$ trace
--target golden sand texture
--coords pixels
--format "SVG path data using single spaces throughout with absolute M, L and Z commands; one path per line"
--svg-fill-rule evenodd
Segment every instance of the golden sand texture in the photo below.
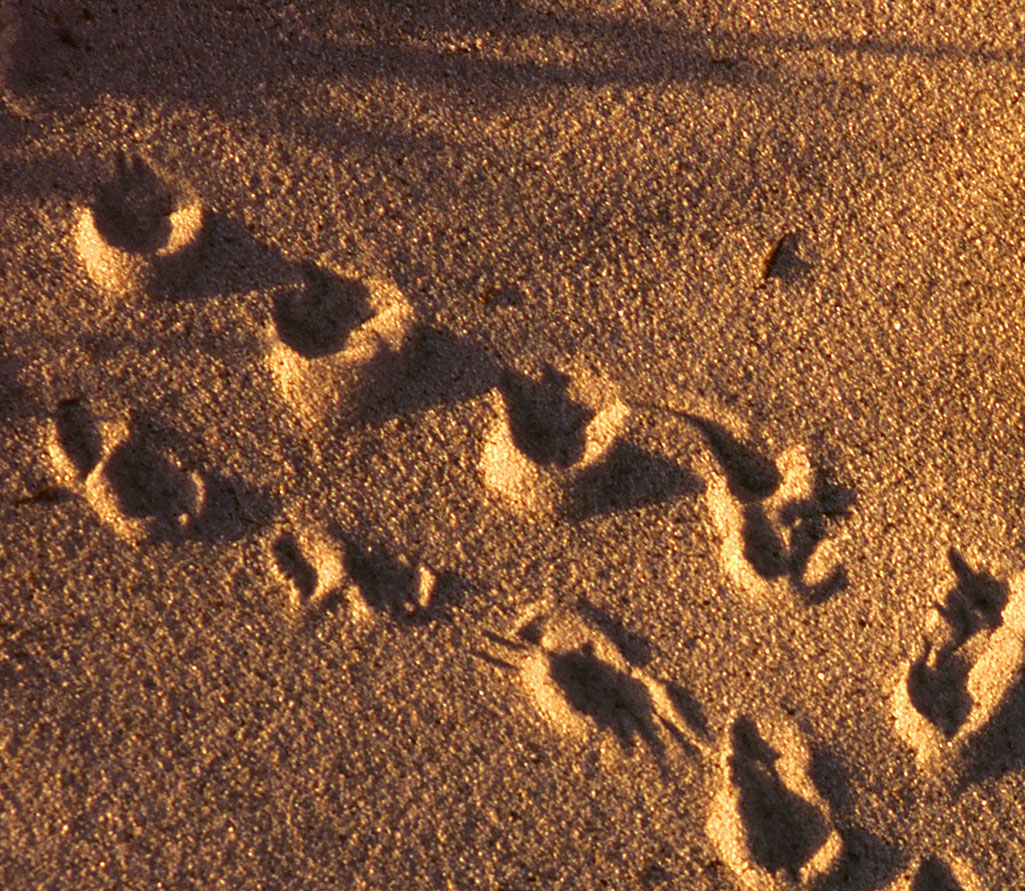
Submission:
M 1025 888 L 1025 514 L 1025 266 L 1025 117 L 1021 4 L 619 0 L 366 0 L 244 3 L 0 0 L 0 889 L 245 888 L 959 891 Z

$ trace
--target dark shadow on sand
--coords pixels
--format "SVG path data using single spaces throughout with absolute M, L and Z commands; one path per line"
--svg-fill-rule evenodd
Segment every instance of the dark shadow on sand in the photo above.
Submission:
M 664 747 L 657 734 L 656 715 L 650 694 L 644 684 L 599 659 L 590 644 L 584 644 L 577 650 L 561 653 L 548 654 L 550 677 L 574 709 L 594 721 L 599 730 L 609 730 L 614 734 L 624 751 L 632 750 L 639 738 L 660 762 L 664 759 Z
M 931 856 L 923 860 L 910 886 L 910 891 L 965 891 L 954 876 L 950 868 L 939 857 Z
M 585 596 L 581 596 L 576 603 L 576 608 L 583 618 L 594 625 L 605 634 L 628 663 L 636 667 L 642 667 L 648 664 L 652 657 L 652 644 L 648 639 L 637 633 L 629 630 L 618 620 L 613 617 L 603 609 L 594 604 Z
M 733 751 L 729 764 L 731 781 L 739 790 L 739 810 L 752 860 L 769 873 L 785 872 L 792 882 L 796 882 L 802 868 L 828 838 L 829 826 L 815 807 L 790 791 L 778 774 L 775 765 L 780 755 L 765 742 L 753 722 L 741 716 L 735 721 L 731 731 Z
M 1002 613 L 1009 596 L 1009 586 L 984 571 L 974 572 L 956 548 L 951 548 L 947 556 L 957 581 L 942 603 L 935 606 L 947 626 L 933 639 L 926 639 L 924 652 L 912 665 L 907 680 L 908 694 L 913 706 L 948 738 L 953 737 L 969 715 L 973 702 L 966 686 L 971 667 L 961 651 L 961 646 L 979 631 L 991 632 L 1002 624 Z
M 575 478 L 566 509 L 567 519 L 581 520 L 598 515 L 636 509 L 645 506 L 665 503 L 682 497 L 698 495 L 705 490 L 703 480 L 691 471 L 662 456 L 651 453 L 628 441 L 618 440 L 601 462 L 584 470 Z
M 502 0 L 484 5 L 464 0 L 445 3 L 352 2 L 341 17 L 335 4 L 310 4 L 301 16 L 285 21 L 269 11 L 248 5 L 183 7 L 168 0 L 156 0 L 136 7 L 119 7 L 117 15 L 71 3 L 23 4 L 22 23 L 7 81 L 15 95 L 61 95 L 79 104 L 90 104 L 103 92 L 164 101 L 174 99 L 227 114 L 253 116 L 264 108 L 267 91 L 281 88 L 296 74 L 321 82 L 388 80 L 461 90 L 482 107 L 557 88 L 660 83 L 778 86 L 780 73 L 755 59 L 766 51 L 808 52 L 966 62 L 977 65 L 1020 61 L 1022 49 L 876 39 L 810 38 L 797 34 L 674 29 L 633 18 L 537 9 L 521 0 Z M 500 49 L 510 42 L 542 46 L 558 43 L 572 48 L 574 62 L 544 61 L 503 54 Z M 359 26 L 359 39 L 348 37 L 348 29 Z M 219 50 L 231 46 L 229 57 Z

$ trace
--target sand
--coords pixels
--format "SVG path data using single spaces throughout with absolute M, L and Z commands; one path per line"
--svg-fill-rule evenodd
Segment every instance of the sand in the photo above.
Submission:
M 10 2 L 0 15 L 0 880 L 2 888 L 909 889 L 1025 888 L 1025 564 L 1023 14 L 1017 4 L 623 0 L 619 2 Z

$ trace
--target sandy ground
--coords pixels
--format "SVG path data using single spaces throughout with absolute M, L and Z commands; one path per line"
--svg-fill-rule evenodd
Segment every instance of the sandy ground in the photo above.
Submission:
M 1025 887 L 1025 596 L 1023 132 L 1024 14 L 1017 3 L 731 0 L 586 2 L 6 2 L 0 9 L 0 878 L 3 888 L 276 888 L 956 889 Z

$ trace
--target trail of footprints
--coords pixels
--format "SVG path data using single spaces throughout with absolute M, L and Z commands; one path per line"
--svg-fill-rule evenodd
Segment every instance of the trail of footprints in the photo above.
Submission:
M 734 714 L 720 740 L 714 740 L 699 705 L 681 686 L 651 674 L 647 649 L 601 610 L 582 599 L 571 609 L 532 610 L 509 634 L 485 632 L 475 656 L 513 677 L 555 731 L 585 742 L 594 734 L 611 734 L 624 754 L 640 749 L 664 766 L 673 757 L 696 757 L 710 769 L 715 787 L 706 824 L 708 839 L 742 887 L 751 890 L 824 887 L 844 858 L 844 842 L 827 804 L 811 780 L 809 742 L 792 720 L 778 714 Z M 832 534 L 850 511 L 854 493 L 830 484 L 798 444 L 771 460 L 725 426 L 700 414 L 680 415 L 703 445 L 700 467 L 704 497 L 724 576 L 751 605 L 766 604 L 790 593 L 809 606 L 833 597 L 848 584 Z M 411 304 L 392 283 L 307 262 L 272 295 L 263 359 L 300 429 L 310 430 L 382 398 L 407 372 L 417 324 Z M 580 517 L 580 501 L 617 455 L 638 458 L 623 446 L 631 409 L 612 382 L 588 370 L 544 368 L 539 380 L 507 370 L 484 399 L 490 414 L 478 464 L 483 486 L 520 516 Z M 970 568 L 955 550 L 949 553 L 956 586 L 934 607 L 919 653 L 903 667 L 891 698 L 896 734 L 912 748 L 923 771 L 959 750 L 990 721 L 1021 671 L 1025 641 L 1025 575 L 1003 583 Z M 132 418 L 98 419 L 80 397 L 59 403 L 48 426 L 46 447 L 59 485 L 83 498 L 118 536 L 133 543 L 188 534 L 201 522 L 209 500 L 205 476 L 155 441 Z M 138 154 L 119 154 L 94 203 L 77 214 L 71 240 L 80 263 L 101 291 L 114 297 L 159 295 L 187 280 L 202 248 L 205 214 L 195 191 Z M 359 624 L 382 617 L 399 623 L 428 621 L 436 615 L 446 577 L 425 564 L 366 544 L 342 530 L 291 524 L 274 529 L 268 539 L 267 570 L 279 578 L 295 618 L 310 622 L 339 610 Z M 981 885 L 958 857 L 928 854 L 890 884 L 891 889 L 976 891 Z

